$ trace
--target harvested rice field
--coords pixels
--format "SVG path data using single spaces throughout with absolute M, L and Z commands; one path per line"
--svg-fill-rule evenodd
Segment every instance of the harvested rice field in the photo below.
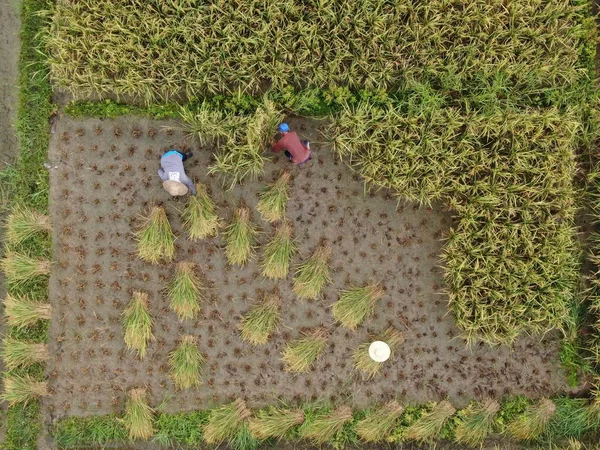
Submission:
M 0 170 L 0 284 L 0 450 L 147 449 L 448 449 L 600 450 L 600 93 L 597 76 L 597 0 L 284 0 L 18 0 L 20 23 L 0 10 L 0 22 L 8 31 L 6 71 L 0 70 L 10 111 L 0 141 L 19 151 Z
M 401 396 L 412 404 L 449 399 L 458 406 L 477 398 L 521 394 L 534 398 L 566 390 L 566 382 L 557 361 L 558 338 L 550 333 L 541 342 L 523 337 L 514 348 L 466 347 L 447 310 L 439 261 L 443 239 L 453 222 L 451 213 L 438 206 L 431 208 L 399 203 L 388 191 L 366 192 L 360 178 L 335 156 L 321 133 L 326 122 L 289 118 L 290 125 L 313 144 L 314 160 L 291 171 L 290 197 L 286 214 L 291 221 L 298 252 L 292 261 L 292 271 L 324 240 L 333 248 L 330 261 L 332 283 L 326 286 L 319 300 L 301 300 L 292 290 L 292 275 L 278 281 L 262 277 L 259 263 L 263 249 L 276 227 L 262 220 L 255 208 L 262 188 L 291 166 L 285 158 L 275 155 L 260 179 L 226 192 L 217 178 L 206 174 L 213 153 L 180 131 L 178 123 L 125 117 L 119 120 L 60 118 L 50 145 L 51 212 L 55 264 L 50 283 L 50 299 L 54 308 L 50 330 L 50 351 L 55 357 L 48 361 L 49 387 L 54 393 L 43 402 L 50 417 L 99 415 L 120 412 L 128 389 L 146 385 L 151 405 L 162 404 L 167 412 L 187 411 L 242 397 L 254 408 L 281 401 L 294 402 L 324 398 L 334 402 L 349 398 L 359 407 Z M 221 235 L 191 242 L 182 227 L 180 215 L 186 200 L 171 199 L 156 180 L 160 155 L 171 147 L 194 151 L 194 158 L 185 162 L 188 174 L 207 186 L 219 216 L 226 224 L 241 203 L 252 209 L 251 219 L 260 229 L 256 254 L 244 268 L 228 266 Z M 149 206 L 162 204 L 177 236 L 174 261 L 155 266 L 138 259 L 134 234 Z M 198 319 L 179 321 L 164 291 L 179 261 L 194 262 L 206 288 Z M 354 331 L 336 324 L 330 308 L 344 288 L 376 282 L 384 291 L 371 317 Z M 265 291 L 281 296 L 281 324 L 266 345 L 253 346 L 241 340 L 238 327 L 243 316 Z M 394 357 L 373 380 L 366 380 L 353 368 L 352 351 L 390 325 L 405 336 Z M 146 359 L 141 360 L 125 346 L 121 317 L 135 289 L 149 293 L 149 310 L 155 321 Z M 177 392 L 169 374 L 168 356 L 184 335 L 195 335 L 205 360 L 199 388 Z M 329 334 L 324 354 L 309 373 L 295 374 L 286 372 L 280 355 L 288 343 L 304 331 L 324 326 Z

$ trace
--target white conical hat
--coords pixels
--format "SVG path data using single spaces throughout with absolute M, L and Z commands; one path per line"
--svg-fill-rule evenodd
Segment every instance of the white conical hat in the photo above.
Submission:
M 163 187 L 170 195 L 175 196 L 182 196 L 188 194 L 188 189 L 183 183 L 171 180 L 163 181 Z
M 379 362 L 383 362 L 387 360 L 391 354 L 391 350 L 388 344 L 382 341 L 373 341 L 369 347 L 369 355 L 374 361 Z

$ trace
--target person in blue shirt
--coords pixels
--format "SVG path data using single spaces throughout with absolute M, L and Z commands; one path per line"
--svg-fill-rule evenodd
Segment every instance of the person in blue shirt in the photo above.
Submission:
M 159 176 L 163 182 L 163 186 L 171 196 L 181 196 L 186 195 L 189 191 L 192 195 L 196 195 L 196 190 L 193 182 L 186 174 L 184 169 L 183 162 L 193 156 L 193 152 L 183 153 L 171 148 L 170 150 L 163 154 L 160 161 L 161 167 L 158 171 Z

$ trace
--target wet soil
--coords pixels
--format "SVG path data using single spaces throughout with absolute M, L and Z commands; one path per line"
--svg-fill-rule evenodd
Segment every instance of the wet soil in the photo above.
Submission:
M 325 122 L 291 118 L 287 122 L 312 144 L 314 159 L 302 167 L 293 167 L 284 157 L 276 156 L 266 164 L 264 177 L 226 192 L 217 178 L 206 175 L 212 156 L 211 148 L 203 148 L 176 129 L 178 123 L 127 117 L 116 120 L 59 118 L 50 146 L 51 210 L 55 261 L 49 287 L 53 311 L 50 333 L 49 385 L 53 394 L 43 402 L 49 420 L 68 415 L 86 416 L 122 411 L 126 390 L 143 385 L 150 391 L 150 402 L 170 412 L 205 408 L 243 396 L 253 408 L 284 399 L 290 402 L 321 398 L 362 406 L 396 397 L 406 403 L 450 399 L 458 408 L 474 398 L 522 393 L 534 398 L 563 391 L 567 386 L 558 359 L 559 336 L 550 333 L 541 340 L 521 338 L 513 349 L 483 346 L 467 349 L 447 309 L 439 260 L 444 237 L 452 225 L 452 215 L 438 206 L 426 208 L 400 203 L 388 191 L 367 192 L 358 176 L 335 156 L 320 132 Z M 185 163 L 188 174 L 207 185 L 221 217 L 227 222 L 241 201 L 254 209 L 259 191 L 285 168 L 293 170 L 292 189 L 287 214 L 293 224 L 300 252 L 294 259 L 294 267 L 306 258 L 324 238 L 334 247 L 331 262 L 333 281 L 319 301 L 305 302 L 292 295 L 292 277 L 278 283 L 261 277 L 257 258 L 242 269 L 227 267 L 220 236 L 192 244 L 182 230 L 179 214 L 185 200 L 172 199 L 162 189 L 156 172 L 162 152 L 172 147 L 194 150 L 194 157 Z M 138 260 L 133 233 L 150 204 L 164 205 L 177 237 L 176 261 L 154 266 Z M 177 261 L 197 262 L 207 284 L 207 297 L 198 320 L 179 322 L 163 293 Z M 342 287 L 378 281 L 385 289 L 384 298 L 377 304 L 374 316 L 354 332 L 333 323 L 330 309 Z M 241 318 L 263 291 L 278 290 L 283 300 L 281 327 L 266 345 L 254 347 L 240 340 L 237 327 Z M 378 378 L 366 382 L 352 368 L 351 351 L 390 324 L 403 331 L 406 340 Z M 148 292 L 155 324 L 147 358 L 142 361 L 125 349 L 120 318 L 135 289 Z M 183 334 L 197 335 L 206 361 L 200 389 L 177 392 L 168 374 L 167 357 Z M 303 329 L 324 326 L 332 333 L 325 353 L 309 374 L 293 375 L 284 371 L 280 356 L 287 342 L 298 337 Z M 274 231 L 254 210 L 253 220 L 263 229 L 259 240 L 263 246 Z

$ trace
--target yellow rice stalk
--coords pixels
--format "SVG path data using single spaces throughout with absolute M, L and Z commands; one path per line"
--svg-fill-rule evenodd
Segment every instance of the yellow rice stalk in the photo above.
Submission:
M 331 282 L 330 271 L 329 272 L 328 262 L 331 252 L 331 246 L 325 245 L 317 248 L 309 260 L 299 266 L 296 272 L 293 284 L 293 290 L 300 298 L 309 299 L 316 299 L 325 285 Z
M 397 423 L 405 408 L 396 401 L 392 401 L 372 411 L 363 419 L 358 422 L 356 426 L 356 430 L 359 437 L 366 442 L 379 442 L 383 441 L 390 435 Z
M 287 277 L 292 257 L 297 252 L 297 246 L 292 237 L 292 227 L 287 223 L 283 223 L 275 230 L 275 235 L 269 243 L 265 246 L 261 268 L 263 276 L 272 279 L 283 279 Z
M 141 360 L 146 356 L 148 340 L 153 339 L 152 331 L 153 319 L 148 310 L 148 294 L 143 292 L 135 291 L 132 299 L 122 315 L 122 321 L 125 331 L 124 339 L 128 348 L 136 351 Z
M 280 317 L 279 310 L 281 300 L 278 295 L 272 294 L 267 294 L 262 301 L 256 304 L 243 318 L 239 328 L 241 332 L 241 338 L 245 341 L 255 345 L 265 344 L 270 336 L 275 330 Z
M 285 370 L 289 372 L 308 372 L 312 366 L 323 354 L 329 334 L 324 328 L 319 328 L 304 334 L 303 337 L 289 343 L 282 354 L 282 359 L 285 364 Z
M 290 172 L 284 171 L 276 181 L 268 186 L 260 195 L 260 199 L 257 205 L 257 209 L 265 220 L 269 222 L 274 222 L 281 221 L 285 219 L 286 206 L 289 198 L 289 190 Z
M 182 214 L 182 225 L 187 230 L 191 241 L 197 241 L 209 237 L 216 236 L 220 225 L 220 220 L 215 211 L 215 207 L 213 202 L 207 193 L 206 186 L 198 183 L 196 186 L 197 196 L 190 196 L 187 204 Z
M 134 440 L 136 439 L 147 440 L 154 434 L 153 421 L 154 410 L 148 404 L 145 389 L 131 389 L 129 393 L 126 404 L 125 413 L 123 420 L 128 432 L 130 439 Z
M 39 397 L 48 395 L 47 383 L 44 381 L 38 381 L 28 375 L 23 376 L 11 375 L 5 375 L 4 380 L 4 391 L 0 398 L 13 406 L 17 404 L 25 404 Z
M 255 438 L 262 440 L 269 438 L 282 438 L 294 427 L 303 423 L 305 418 L 302 410 L 298 409 L 286 409 L 275 407 L 260 410 L 255 418 L 251 418 L 249 427 L 250 431 Z
M 552 417 L 556 411 L 556 406 L 550 399 L 541 399 L 535 404 L 528 407 L 525 412 L 517 417 L 509 423 L 506 429 L 508 434 L 515 439 L 520 440 L 531 440 L 536 438 L 541 435 L 548 425 Z
M 309 439 L 317 444 L 322 444 L 332 439 L 344 426 L 348 422 L 352 419 L 352 409 L 348 406 L 341 406 L 333 411 L 322 416 L 318 417 L 301 429 L 300 436 L 306 439 Z
M 424 415 L 406 429 L 405 437 L 410 440 L 417 440 L 423 442 L 431 442 L 437 439 L 443 427 L 450 418 L 457 410 L 447 401 L 442 401 L 434 406 L 432 410 Z
M 247 425 L 251 413 L 242 399 L 238 399 L 233 402 L 212 410 L 207 422 L 203 427 L 204 439 L 208 445 L 218 446 L 226 440 L 234 437 L 240 429 Z
M 371 379 L 375 377 L 386 363 L 393 359 L 394 355 L 398 348 L 404 341 L 404 334 L 392 327 L 388 327 L 388 328 L 368 342 L 362 344 L 357 348 L 353 354 L 354 365 L 357 370 L 360 371 L 365 379 Z M 388 361 L 382 362 L 375 361 L 369 356 L 368 349 L 372 342 L 376 340 L 386 342 L 390 348 L 391 354 Z

